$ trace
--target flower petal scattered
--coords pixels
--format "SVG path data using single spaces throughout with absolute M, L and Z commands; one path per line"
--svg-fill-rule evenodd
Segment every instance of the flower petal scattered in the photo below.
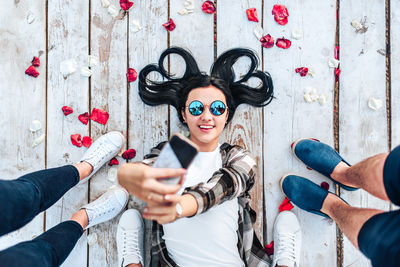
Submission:
M 70 136 L 70 137 L 72 144 L 78 147 L 82 147 L 83 144 L 82 143 L 81 135 L 79 134 L 74 134 Z
M 276 46 L 283 49 L 287 49 L 290 48 L 291 44 L 291 41 L 282 37 L 283 38 L 278 38 L 276 41 Z
M 60 64 L 60 71 L 64 77 L 67 77 L 69 75 L 73 74 L 77 69 L 77 64 L 75 60 L 73 59 L 69 59 L 62 61 Z
M 256 8 L 250 8 L 246 10 L 246 13 L 249 21 L 259 22 L 257 14 L 257 12 Z
M 262 47 L 266 48 L 270 48 L 274 46 L 274 41 L 273 36 L 272 38 L 270 34 L 268 34 L 264 36 L 260 39 L 261 44 L 262 42 Z
M 38 67 L 40 66 L 40 59 L 38 57 L 34 56 L 31 62 L 33 66 Z
M 32 146 L 32 147 L 36 147 L 37 146 L 43 142 L 45 138 L 45 134 L 43 134 L 41 135 L 33 141 Z
M 295 29 L 293 29 L 291 33 L 291 37 L 297 40 L 302 38 L 303 34 L 302 30 L 297 28 Z
M 170 18 L 168 22 L 163 24 L 164 28 L 169 31 L 173 31 L 176 27 L 176 26 L 173 20 Z
M 274 241 L 271 241 L 270 244 L 266 244 L 264 248 L 265 251 L 268 256 L 270 256 L 274 254 Z
M 98 63 L 98 57 L 97 57 L 93 55 L 88 55 L 88 67 L 93 67 L 97 65 Z
M 29 130 L 34 133 L 35 132 L 39 131 L 42 128 L 41 123 L 39 120 L 33 120 L 30 125 L 30 129 Z
M 109 166 L 118 165 L 119 165 L 119 162 L 117 158 L 115 157 L 113 158 L 112 158 L 108 164 Z
M 102 5 L 104 8 L 108 8 L 110 5 L 111 4 L 109 0 L 101 0 Z
M 119 11 L 115 5 L 111 4 L 110 4 L 107 9 L 108 13 L 114 18 L 118 16 L 119 15 Z
M 279 210 L 281 212 L 286 210 L 290 211 L 289 210 L 293 209 L 293 206 L 290 201 L 286 196 L 285 198 L 281 204 L 280 203 Z
M 328 191 L 330 186 L 329 185 L 327 182 L 322 182 L 320 186 L 322 186 L 320 187 Z
M 209 1 L 205 1 L 202 5 L 202 11 L 208 14 L 213 14 L 216 10 L 216 9 L 213 2 Z
M 139 21 L 133 19 L 131 22 L 130 30 L 135 33 L 141 31 L 143 28 L 139 22 Z
M 105 111 L 100 109 L 94 108 L 93 109 L 91 113 L 90 118 L 90 119 L 104 125 L 106 124 L 109 118 L 109 114 Z
M 274 15 L 274 18 L 277 23 L 281 25 L 287 25 L 289 13 L 285 5 L 274 5 L 272 11 L 272 15 Z
M 122 9 L 126 11 L 130 9 L 132 7 L 133 3 L 133 2 L 128 1 L 130 0 L 120 0 L 120 5 Z
M 340 63 L 340 61 L 334 58 L 329 58 L 328 61 L 328 66 L 331 68 L 338 68 L 338 67 Z
M 26 74 L 35 78 L 39 76 L 39 73 L 33 65 L 32 65 L 26 69 L 25 74 Z
M 334 52 L 334 57 L 335 59 L 339 60 L 339 46 L 336 46 Z
M 308 68 L 306 67 L 299 67 L 301 68 L 297 68 L 296 67 L 295 72 L 301 74 L 299 75 L 303 77 L 306 76 L 308 72 Z
M 383 104 L 382 100 L 377 98 L 371 97 L 370 97 L 368 101 L 368 107 L 371 109 L 376 111 L 382 108 Z
M 122 159 L 123 158 L 127 160 L 129 160 L 135 157 L 136 155 L 136 150 L 134 149 L 130 149 L 126 150 L 122 155 Z
M 264 36 L 264 31 L 260 24 L 257 24 L 254 28 L 253 32 L 255 35 L 258 41 L 259 40 Z
M 92 138 L 88 136 L 84 136 L 82 139 L 82 143 L 84 147 L 88 147 L 87 148 L 91 146 L 92 142 Z
M 126 75 L 128 80 L 128 82 L 132 82 L 136 80 L 137 78 L 137 74 L 136 70 L 132 68 L 128 68 Z
M 73 109 L 71 107 L 67 106 L 63 106 L 62 109 L 63 112 L 65 116 L 69 115 L 69 114 L 73 113 Z
M 89 117 L 88 112 L 86 112 L 84 113 L 79 115 L 78 118 L 83 124 L 87 125 L 88 123 Z
M 88 77 L 90 77 L 92 74 L 91 68 L 90 70 L 88 67 L 82 67 L 80 71 L 81 76 Z

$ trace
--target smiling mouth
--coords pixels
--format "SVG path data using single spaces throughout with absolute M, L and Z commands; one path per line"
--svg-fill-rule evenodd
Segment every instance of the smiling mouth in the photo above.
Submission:
M 199 128 L 202 129 L 207 130 L 212 129 L 216 126 L 206 126 L 200 125 Z

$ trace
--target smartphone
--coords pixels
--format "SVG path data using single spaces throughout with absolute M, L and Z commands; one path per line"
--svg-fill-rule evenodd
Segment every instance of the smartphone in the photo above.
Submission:
M 169 141 L 169 142 L 165 144 L 159 155 L 157 159 L 154 163 L 152 167 L 157 168 L 183 168 L 187 169 L 197 154 L 198 152 L 198 146 L 187 138 L 182 135 L 178 133 L 173 135 Z M 160 182 L 167 184 L 178 184 L 180 180 L 180 177 L 170 177 L 163 179 L 159 179 Z

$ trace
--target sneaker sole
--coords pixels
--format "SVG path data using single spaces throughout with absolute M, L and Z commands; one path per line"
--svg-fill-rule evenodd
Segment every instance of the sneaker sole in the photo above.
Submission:
M 288 173 L 284 175 L 281 177 L 279 184 L 280 184 L 280 186 L 281 192 L 287 197 L 285 193 L 284 192 L 283 187 L 282 185 L 285 178 L 290 175 L 294 175 L 298 176 L 297 175 L 292 173 Z

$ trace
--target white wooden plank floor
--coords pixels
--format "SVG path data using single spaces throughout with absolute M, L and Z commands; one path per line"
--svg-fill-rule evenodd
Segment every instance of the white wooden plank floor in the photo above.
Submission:
M 195 8 L 192 14 L 181 16 L 177 12 L 184 8 L 184 0 L 136 0 L 128 14 L 122 11 L 113 19 L 99 0 L 78 1 L 58 0 L 45 0 L 39 1 L 15 0 L 4 2 L 0 14 L 0 78 L 2 82 L 0 104 L 0 142 L 1 146 L 0 179 L 12 179 L 33 171 L 77 162 L 85 149 L 73 146 L 69 138 L 71 134 L 89 135 L 94 139 L 107 131 L 118 130 L 129 138 L 125 148 L 136 148 L 138 161 L 157 143 L 167 139 L 170 134 L 182 130 L 173 108 L 144 106 L 137 93 L 137 82 L 128 83 L 125 74 L 129 66 L 138 71 L 147 64 L 157 62 L 161 52 L 169 46 L 180 46 L 192 51 L 202 71 L 208 72 L 215 57 L 230 48 L 239 47 L 253 48 L 261 60 L 259 68 L 272 73 L 275 89 L 275 98 L 270 105 L 262 109 L 245 106 L 240 107 L 221 140 L 243 145 L 252 151 L 259 164 L 259 177 L 252 194 L 252 206 L 258 211 L 257 234 L 266 244 L 272 240 L 272 227 L 283 197 L 278 185 L 279 178 L 289 171 L 305 176 L 318 183 L 326 180 L 335 192 L 334 184 L 314 171 L 309 171 L 290 154 L 290 144 L 300 137 L 314 137 L 339 148 L 340 152 L 353 164 L 364 158 L 393 148 L 400 143 L 399 42 L 400 21 L 395 11 L 400 7 L 397 0 L 314 1 L 310 0 L 275 1 L 263 0 L 215 0 L 217 11 L 216 16 L 201 12 L 202 0 L 192 0 Z M 345 237 L 341 240 L 332 222 L 294 208 L 303 229 L 302 266 L 370 266 L 369 261 L 351 245 Z M 114 183 L 106 179 L 110 166 L 105 166 L 89 183 L 75 187 L 44 214 L 39 215 L 25 227 L 0 238 L 0 249 L 28 240 L 60 222 L 68 219 L 74 211 L 89 201 L 95 199 Z M 112 221 L 92 228 L 84 234 L 63 266 L 117 266 L 117 258 L 115 238 L 118 217 Z M 276 39 L 283 36 L 292 40 L 292 47 L 286 50 L 275 47 L 268 49 L 262 48 L 252 32 L 257 23 L 248 21 L 245 12 L 246 8 L 257 8 L 261 26 Z M 92 78 L 81 77 L 78 72 L 64 79 L 59 71 L 59 62 L 71 58 L 75 59 L 80 67 L 85 66 L 89 54 L 99 57 L 99 64 L 92 68 Z M 375 198 L 364 192 L 340 192 L 343 197 L 355 206 L 380 208 L 387 210 L 397 208 Z M 84 126 L 76 119 L 79 114 L 90 111 L 94 107 L 107 110 L 111 117 L 105 126 L 92 122 Z M 317 103 L 306 103 L 303 98 L 304 89 L 309 86 L 314 87 L 327 96 L 327 103 L 322 106 Z M 271 11 L 274 4 L 285 4 L 290 13 L 288 25 L 281 26 L 274 21 Z M 341 72 L 339 81 L 335 83 L 334 70 L 328 67 L 328 58 L 333 57 L 336 44 L 340 45 Z M 40 56 L 39 77 L 35 79 L 24 74 L 33 56 Z M 172 72 L 179 74 L 185 70 L 181 60 L 173 56 L 165 62 Z M 384 104 L 382 109 L 373 112 L 366 106 L 370 96 L 381 99 Z M 366 18 L 368 29 L 365 33 L 356 33 L 350 22 Z M 313 69 L 316 77 L 301 77 L 293 70 L 304 66 Z M 40 120 L 44 128 L 33 135 L 28 129 L 33 119 Z M 246 60 L 240 60 L 235 67 L 239 76 L 248 69 Z M 171 17 L 178 27 L 169 33 L 162 26 Z M 30 147 L 33 140 L 42 134 L 46 134 L 45 142 L 34 148 Z M 304 35 L 298 41 L 290 37 L 293 29 L 301 29 Z M 97 234 L 98 242 L 88 247 L 87 234 Z M 74 113 L 65 117 L 61 111 L 63 105 L 72 106 Z M 132 198 L 129 207 L 140 207 L 140 202 Z M 140 32 L 134 31 L 136 21 L 144 27 Z M 109 1 L 119 8 L 119 0 Z M 28 24 L 28 16 L 36 18 Z M 387 51 L 383 55 L 376 50 Z

